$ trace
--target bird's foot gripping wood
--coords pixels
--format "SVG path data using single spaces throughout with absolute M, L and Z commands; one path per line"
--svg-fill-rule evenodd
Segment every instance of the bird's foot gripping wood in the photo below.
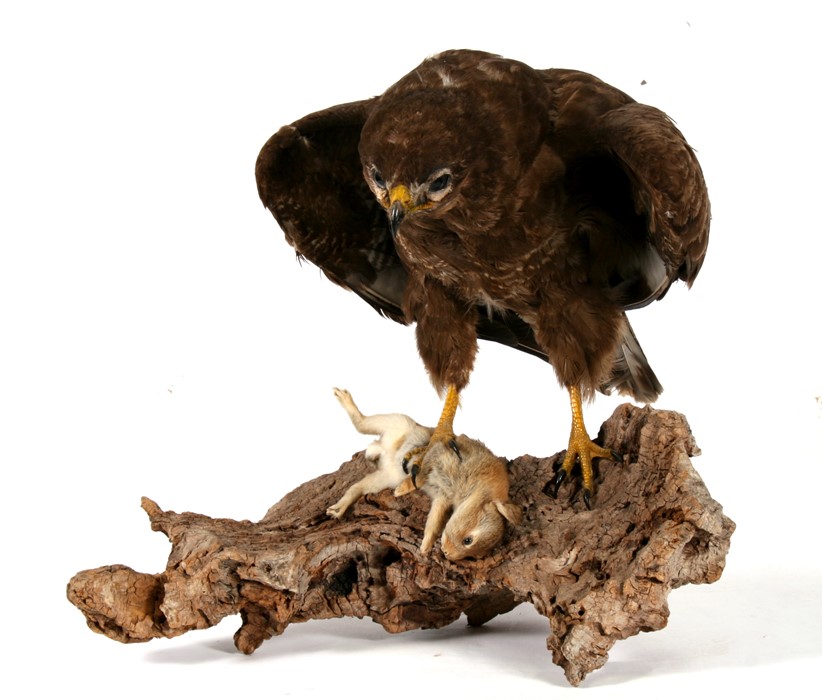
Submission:
M 574 386 L 569 388 L 572 412 L 572 428 L 568 448 L 562 463 L 551 484 L 553 496 L 557 497 L 560 486 L 573 469 L 575 464 L 579 463 L 581 472 L 583 489 L 583 499 L 586 506 L 590 511 L 594 485 L 593 460 L 598 458 L 619 462 L 623 461 L 621 455 L 609 449 L 602 447 L 591 441 L 583 422 L 581 395 L 579 387 Z
M 398 488 L 397 495 L 401 495 L 421 486 L 424 482 L 425 475 L 421 468 L 426 453 L 434 443 L 440 442 L 446 444 L 461 460 L 461 457 L 453 427 L 454 417 L 459 404 L 459 393 L 454 385 L 449 385 L 442 413 L 439 420 L 427 445 L 412 449 L 404 456 L 402 464 L 403 469 L 410 478 Z M 411 481 L 410 486 L 406 482 Z

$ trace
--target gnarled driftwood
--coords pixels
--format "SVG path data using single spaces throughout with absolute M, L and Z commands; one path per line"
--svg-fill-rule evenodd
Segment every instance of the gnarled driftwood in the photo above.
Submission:
M 659 630 L 667 624 L 667 594 L 678 585 L 715 582 L 722 573 L 734 525 L 710 495 L 688 458 L 699 452 L 684 416 L 677 413 L 622 405 L 601 428 L 600 440 L 625 458 L 623 465 L 603 464 L 593 510 L 586 510 L 573 483 L 564 483 L 557 500 L 546 494 L 563 453 L 543 460 L 525 455 L 510 462 L 511 500 L 524 508 L 524 520 L 487 559 L 450 563 L 436 546 L 429 558 L 418 551 L 429 502 L 420 492 L 396 499 L 389 490 L 362 498 L 341 521 L 329 518 L 324 511 L 371 468 L 360 453 L 337 471 L 304 484 L 271 508 L 260 522 L 213 519 L 202 515 L 164 511 L 148 498 L 142 501 L 153 528 L 167 534 L 173 546 L 164 574 L 140 574 L 125 566 L 109 566 L 77 573 L 68 584 L 68 598 L 84 613 L 91 628 L 121 642 L 140 642 L 212 626 L 228 615 L 241 613 L 243 623 L 235 635 L 236 648 L 248 655 L 271 636 L 281 634 L 290 623 L 343 616 L 370 617 L 390 632 L 446 626 L 465 614 L 470 625 L 479 625 L 528 601 L 551 622 L 548 648 L 573 685 L 604 664 L 613 643 L 641 631 Z

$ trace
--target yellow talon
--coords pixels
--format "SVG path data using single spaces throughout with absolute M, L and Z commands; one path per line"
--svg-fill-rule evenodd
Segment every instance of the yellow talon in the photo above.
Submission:
M 617 455 L 612 451 L 598 445 L 591 441 L 584 424 L 582 412 L 582 403 L 580 390 L 578 386 L 569 387 L 572 415 L 572 427 L 567 451 L 561 467 L 554 480 L 554 496 L 558 490 L 560 484 L 566 476 L 570 474 L 576 461 L 579 460 L 582 475 L 583 489 L 583 498 L 587 507 L 590 508 L 590 499 L 594 490 L 593 459 L 600 458 L 612 460 L 617 459 Z

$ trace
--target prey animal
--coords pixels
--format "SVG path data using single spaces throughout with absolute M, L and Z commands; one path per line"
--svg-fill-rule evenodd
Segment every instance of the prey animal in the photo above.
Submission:
M 403 495 L 419 488 L 432 499 L 420 550 L 424 554 L 430 553 L 437 538 L 441 535 L 441 549 L 448 560 L 456 561 L 467 558 L 479 559 L 487 555 L 503 539 L 506 521 L 518 526 L 522 519 L 522 508 L 509 501 L 509 479 L 506 460 L 496 456 L 481 442 L 461 435 L 454 438 L 455 447 L 441 442 L 434 442 L 426 452 L 420 464 L 412 466 L 413 472 L 395 490 L 395 495 Z
M 347 390 L 334 388 L 334 394 L 348 415 L 357 431 L 363 434 L 379 436 L 365 450 L 366 459 L 375 463 L 376 469 L 348 488 L 342 498 L 326 510 L 328 515 L 337 518 L 342 517 L 351 505 L 364 495 L 398 487 L 406 477 L 402 462 L 406 453 L 428 443 L 433 430 L 420 425 L 407 415 L 396 413 L 364 416 Z
M 452 561 L 486 556 L 503 538 L 506 521 L 516 525 L 521 522 L 521 508 L 508 500 L 509 480 L 506 461 L 496 456 L 481 442 L 462 435 L 454 438 L 459 454 L 452 448 L 437 444 L 426 452 L 421 464 L 415 464 L 411 475 L 406 474 L 403 464 L 405 454 L 429 442 L 433 429 L 421 425 L 405 414 L 389 414 L 363 415 L 348 391 L 334 388 L 334 394 L 360 433 L 379 437 L 365 449 L 366 458 L 376 463 L 376 469 L 348 488 L 343 497 L 327 509 L 328 516 L 340 518 L 361 496 L 394 487 L 396 496 L 406 495 L 419 487 L 432 499 L 420 550 L 424 554 L 430 554 L 439 535 L 444 555 Z

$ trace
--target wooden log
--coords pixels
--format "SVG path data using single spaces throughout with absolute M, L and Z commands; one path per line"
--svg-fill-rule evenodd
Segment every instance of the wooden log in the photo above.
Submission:
M 603 666 L 613 643 L 640 632 L 662 629 L 668 620 L 667 596 L 671 590 L 687 583 L 710 583 L 720 578 L 735 525 L 710 496 L 689 458 L 699 452 L 687 422 L 680 413 L 621 405 L 603 425 L 598 440 L 624 457 L 622 464 L 604 462 L 599 470 L 593 510 L 586 509 L 574 480 L 566 480 L 555 500 L 549 487 L 564 453 L 543 459 L 524 455 L 510 462 L 511 499 L 525 510 L 521 527 L 509 528 L 502 543 L 484 560 L 447 561 L 437 545 L 429 557 L 418 552 L 428 508 L 427 498 L 419 491 L 397 499 L 389 490 L 362 498 L 340 521 L 327 516 L 325 510 L 372 467 L 360 452 L 336 471 L 303 484 L 272 507 L 260 522 L 213 519 L 200 514 L 164 511 L 150 499 L 142 499 L 153 528 L 168 535 L 173 547 L 164 573 L 153 575 L 138 573 L 125 566 L 110 566 L 79 572 L 68 584 L 68 599 L 82 611 L 90 628 L 120 642 L 141 642 L 212 626 L 228 615 L 241 614 L 242 624 L 235 636 L 236 648 L 248 655 L 291 623 L 344 616 L 369 617 L 392 633 L 449 625 L 465 613 L 469 625 L 480 625 L 524 602 L 530 603 L 550 621 L 549 650 L 571 684 L 578 685 L 589 672 Z

